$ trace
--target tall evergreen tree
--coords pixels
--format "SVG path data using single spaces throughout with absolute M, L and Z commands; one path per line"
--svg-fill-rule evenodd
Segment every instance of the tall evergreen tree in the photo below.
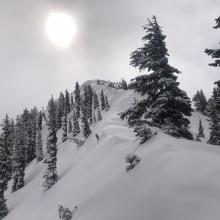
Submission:
M 210 118 L 210 136 L 208 142 L 209 143 L 215 145 L 220 145 L 220 81 L 216 81 L 218 82 L 215 82 L 216 87 L 213 89 L 213 93 L 211 98 L 208 103 L 207 110 L 207 112 Z M 206 49 L 205 52 L 206 53 L 211 56 L 214 60 L 214 62 L 208 65 L 216 67 L 220 67 L 220 48 L 218 49 Z M 216 20 L 216 26 L 213 28 L 220 28 L 220 18 L 219 16 Z
M 97 109 L 99 106 L 99 102 L 98 97 L 96 92 L 94 92 L 93 103 L 94 109 Z
M 105 96 L 105 109 L 107 112 L 110 108 L 109 101 L 108 102 L 108 98 L 109 97 Z
M 101 121 L 102 120 L 102 116 L 99 108 L 98 109 L 97 117 L 98 121 Z
M 74 103 L 73 99 L 73 95 L 71 93 L 70 102 L 71 109 L 73 109 Z
M 142 39 L 144 42 L 144 46 L 138 49 L 131 54 L 131 65 L 138 68 L 141 71 L 147 69 L 150 73 L 144 76 L 138 77 L 138 81 L 141 86 L 142 91 L 138 90 L 143 94 L 148 94 L 143 111 L 146 118 L 150 118 L 155 123 L 161 125 L 164 131 L 169 134 L 178 137 L 182 137 L 192 139 L 192 135 L 189 131 L 188 128 L 190 121 L 183 116 L 190 116 L 192 111 L 190 99 L 187 96 L 185 92 L 180 89 L 176 74 L 181 72 L 168 64 L 168 53 L 165 41 L 166 36 L 162 32 L 162 28 L 158 25 L 155 15 L 152 20 L 148 20 L 148 24 L 143 27 L 147 34 Z M 148 107 L 149 111 L 145 111 Z M 137 117 L 141 117 L 141 115 L 137 115 Z
M 82 117 L 83 129 L 83 136 L 84 138 L 88 138 L 91 133 L 90 127 L 88 122 L 85 116 Z
M 78 118 L 75 111 L 73 113 L 73 137 L 74 137 L 78 134 L 80 133 L 80 128 L 78 120 Z
M 5 148 L 3 144 L 3 140 L 1 136 L 0 138 L 0 220 L 4 218 L 8 213 L 8 209 L 6 204 L 6 200 L 4 194 L 7 189 L 8 180 L 7 175 L 8 177 L 8 164 L 7 157 L 8 157 L 5 151 Z
M 45 189 L 49 189 L 50 188 L 57 182 L 58 178 L 56 165 L 57 161 L 57 145 L 56 126 L 56 112 L 55 105 L 53 97 L 49 100 L 48 107 L 48 128 L 49 132 L 47 142 L 47 157 L 45 161 L 46 164 L 47 162 L 47 169 L 43 177 L 44 179 L 43 187 L 45 187 Z
M 2 146 L 4 149 L 6 161 L 7 168 L 7 172 L 6 174 L 8 182 L 11 178 L 12 172 L 12 164 L 11 159 L 12 161 L 13 145 L 13 130 L 11 122 L 7 114 L 4 120 L 3 119 L 2 130 Z
M 71 113 L 70 112 L 71 109 L 70 104 L 70 98 L 68 90 L 66 90 L 65 95 L 65 114 Z
M 206 98 L 202 90 L 198 91 L 198 89 L 196 93 L 193 97 L 193 101 L 195 106 L 195 109 L 203 114 L 205 114 L 206 108 L 208 103 Z
M 43 160 L 43 153 L 42 138 L 41 134 L 42 128 L 42 115 L 41 110 L 38 114 L 37 121 L 36 137 L 36 154 L 37 160 L 38 162 Z
M 104 93 L 102 89 L 101 91 L 100 99 L 101 103 L 101 110 L 104 110 L 106 106 Z
M 209 143 L 215 145 L 220 145 L 220 81 L 216 81 L 218 82 L 215 82 L 216 87 L 213 89 L 213 93 L 211 99 L 210 99 L 208 108 L 210 120 L 210 136 L 208 142 Z
M 13 152 L 13 164 L 12 168 L 13 172 L 12 179 L 13 179 L 12 188 L 12 192 L 14 192 L 24 187 L 25 165 L 26 167 L 26 155 L 25 153 L 28 145 L 28 141 L 26 137 L 26 133 L 25 126 L 26 126 L 22 118 L 18 117 L 17 116 L 15 127 L 14 141 Z
M 219 67 L 220 67 L 220 48 L 216 49 L 206 49 L 205 52 L 207 54 L 213 58 L 214 59 L 216 60 L 214 62 L 209 64 L 210 66 Z M 215 18 L 216 22 L 216 26 L 214 26 L 215 29 L 220 28 L 220 18 L 219 16 L 216 20 Z
M 198 131 L 199 137 L 205 137 L 204 132 L 204 130 L 201 119 L 199 121 L 199 126 Z
M 80 114 L 81 104 L 80 92 L 80 88 L 78 82 L 76 82 L 74 94 L 75 94 L 75 98 L 76 110 L 76 114 L 77 118 L 80 118 Z
M 72 123 L 70 119 L 69 118 L 68 125 L 68 133 L 72 133 Z
M 65 114 L 62 118 L 62 140 L 63 142 L 66 141 L 67 137 L 67 117 Z

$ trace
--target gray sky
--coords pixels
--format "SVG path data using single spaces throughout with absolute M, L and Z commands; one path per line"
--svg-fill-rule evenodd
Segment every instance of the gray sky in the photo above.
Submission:
M 212 29 L 214 25 L 214 19 L 220 15 L 220 0 L 214 0 L 88 0 L 0 0 L 0 77 L 1 81 L 0 92 L 0 120 L 8 112 L 10 116 L 14 116 L 26 107 L 30 108 L 35 105 L 39 107 L 45 106 L 51 94 L 58 96 L 59 92 L 66 89 L 73 90 L 76 81 L 82 82 L 86 80 L 95 78 L 118 81 L 123 77 L 128 80 L 136 76 L 138 71 L 129 66 L 129 56 L 131 52 L 141 45 L 141 38 L 144 33 L 141 28 L 146 23 L 146 19 L 155 14 L 167 37 L 167 45 L 170 56 L 170 63 L 183 72 L 180 78 L 181 86 L 191 97 L 198 89 L 202 88 L 207 96 L 210 96 L 214 81 L 220 78 L 220 73 L 219 69 L 207 66 L 211 59 L 203 53 L 205 48 L 216 47 L 220 39 L 220 31 Z M 61 50 L 53 46 L 49 41 L 45 32 L 45 22 L 49 13 L 58 10 L 62 10 L 72 14 L 76 21 L 78 29 L 78 33 L 71 47 L 67 50 Z

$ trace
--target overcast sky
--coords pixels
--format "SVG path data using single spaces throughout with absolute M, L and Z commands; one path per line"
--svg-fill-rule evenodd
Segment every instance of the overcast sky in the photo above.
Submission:
M 183 72 L 179 79 L 181 86 L 191 97 L 198 89 L 202 88 L 207 96 L 210 96 L 214 81 L 220 78 L 220 69 L 207 66 L 211 59 L 203 52 L 205 48 L 216 48 L 220 39 L 220 31 L 211 28 L 215 25 L 214 19 L 220 15 L 220 0 L 214 0 L 87 0 L 0 0 L 0 103 L 0 119 L 8 112 L 11 117 L 20 112 L 26 107 L 30 108 L 35 105 L 39 107 L 45 106 L 52 93 L 56 98 L 60 91 L 67 89 L 72 91 L 76 81 L 83 82 L 88 79 L 101 79 L 118 81 L 122 78 L 128 80 L 138 75 L 138 71 L 129 66 L 129 56 L 132 51 L 141 46 L 141 38 L 144 33 L 141 28 L 152 15 L 156 15 L 159 23 L 167 37 L 167 45 L 170 56 L 170 63 Z M 78 33 L 71 47 L 66 50 L 61 50 L 53 46 L 49 41 L 45 32 L 45 25 L 48 14 L 57 10 L 68 12 L 75 18 L 78 29 Z

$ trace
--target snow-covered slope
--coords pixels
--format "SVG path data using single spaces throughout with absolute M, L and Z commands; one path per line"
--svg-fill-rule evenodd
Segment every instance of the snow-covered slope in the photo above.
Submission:
M 118 113 L 128 108 L 135 98 L 140 99 L 138 95 L 130 91 L 108 88 L 104 85 L 97 86 L 94 82 L 90 82 L 95 90 L 99 91 L 103 88 L 108 95 L 111 105 L 111 109 L 103 115 L 103 120 L 93 127 L 93 132 L 84 145 L 80 148 L 68 141 L 58 146 L 58 172 L 60 179 L 51 189 L 45 192 L 42 186 L 42 176 L 45 169 L 45 164 L 33 161 L 27 169 L 25 178 L 26 186 L 12 195 L 8 190 L 7 194 L 9 210 L 9 215 L 4 219 L 9 220 L 54 220 L 59 219 L 57 208 L 59 204 L 70 208 L 79 207 L 72 219 L 83 220 L 162 220 L 219 220 L 220 212 L 220 148 L 205 144 L 205 139 L 202 143 L 176 139 L 161 133 L 156 136 L 147 143 L 140 145 L 132 130 L 128 128 L 127 123 L 119 118 Z M 141 162 L 130 172 L 125 171 L 125 154 L 134 152 L 141 157 Z M 192 132 L 196 134 L 199 118 L 201 118 L 207 134 L 208 130 L 208 123 L 206 118 L 195 112 L 190 119 Z M 97 142 L 94 133 L 98 133 L 101 139 Z

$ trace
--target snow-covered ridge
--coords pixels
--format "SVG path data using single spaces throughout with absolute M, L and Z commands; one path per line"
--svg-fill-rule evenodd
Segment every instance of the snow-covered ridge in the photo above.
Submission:
M 202 143 L 180 139 L 176 139 L 161 133 L 143 145 L 139 145 L 139 140 L 134 134 L 132 129 L 128 127 L 127 122 L 120 119 L 118 113 L 129 108 L 134 99 L 142 99 L 139 95 L 130 90 L 125 90 L 110 88 L 105 85 L 98 85 L 93 81 L 87 81 L 98 93 L 103 89 L 108 96 L 111 106 L 110 110 L 103 114 L 103 120 L 94 126 L 92 134 L 80 149 L 69 140 L 58 146 L 58 169 L 59 181 L 49 190 L 44 193 L 42 185 L 42 176 L 45 169 L 45 164 L 33 161 L 26 170 L 25 187 L 11 195 L 9 186 L 7 194 L 9 214 L 5 219 L 10 220 L 20 219 L 25 220 L 58 220 L 58 204 L 71 208 L 78 207 L 73 219 L 82 220 L 135 220 L 185 220 L 206 219 L 219 220 L 220 212 L 220 197 L 218 193 L 220 189 L 220 178 L 219 174 L 220 166 L 220 148 L 206 144 L 205 138 Z M 134 152 L 141 157 L 141 161 L 131 172 L 126 172 L 125 155 Z M 201 117 L 205 129 L 205 135 L 208 136 L 208 125 L 207 118 L 195 112 L 190 119 L 192 133 L 196 133 L 198 126 L 198 121 Z M 46 142 L 46 128 L 43 133 L 44 147 Z M 94 133 L 98 133 L 101 139 L 97 142 Z

